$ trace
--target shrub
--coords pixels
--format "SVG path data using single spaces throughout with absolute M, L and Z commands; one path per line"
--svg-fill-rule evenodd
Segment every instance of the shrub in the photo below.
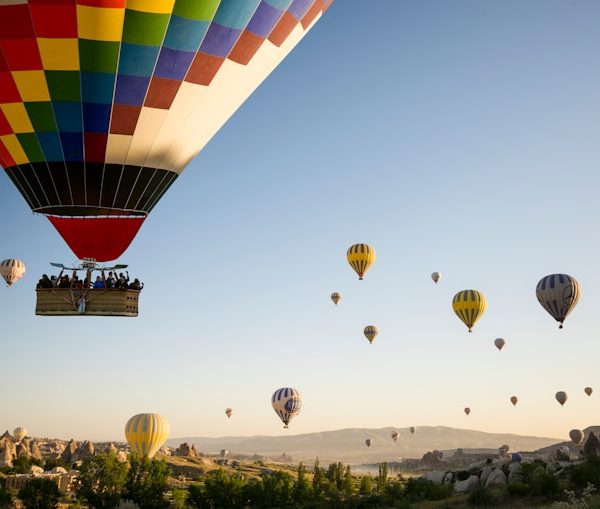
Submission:
M 523 464 L 523 481 L 529 488 L 529 494 L 535 496 L 542 496 L 548 499 L 554 499 L 560 494 L 560 487 L 558 479 L 552 474 L 547 471 L 545 463 L 538 460 L 531 463 L 527 463 Z
M 6 509 L 12 507 L 13 503 L 13 499 L 12 495 L 9 490 L 0 485 L 0 509 Z
M 474 490 L 470 493 L 467 500 L 470 505 L 482 507 L 489 507 L 497 504 L 498 502 L 497 498 L 490 490 L 480 486 Z
M 569 478 L 573 486 L 579 489 L 585 489 L 588 484 L 592 484 L 596 486 L 600 486 L 600 457 L 590 457 L 590 458 L 579 464 L 572 467 L 570 471 Z
M 406 497 L 412 501 L 417 502 L 423 500 L 432 500 L 430 501 L 442 500 L 451 496 L 452 496 L 454 489 L 452 484 L 436 484 L 429 480 L 422 478 L 412 478 L 407 481 L 405 491 Z
M 26 509 L 56 509 L 60 497 L 60 493 L 55 482 L 49 479 L 37 478 L 28 482 L 24 487 L 19 490 L 18 496 Z

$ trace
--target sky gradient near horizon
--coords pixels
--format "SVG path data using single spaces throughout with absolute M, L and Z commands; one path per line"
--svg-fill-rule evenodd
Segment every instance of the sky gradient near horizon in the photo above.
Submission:
M 160 412 L 170 420 L 172 437 L 300 433 L 355 427 L 442 425 L 488 431 L 566 438 L 570 429 L 600 424 L 600 341 L 600 274 L 598 267 L 600 88 L 600 3 L 593 0 L 455 0 L 451 2 L 428 0 L 337 0 L 306 37 L 218 133 L 161 200 L 122 259 L 145 284 L 138 319 L 36 317 L 34 286 L 51 261 L 71 263 L 75 257 L 45 218 L 33 214 L 5 174 L 0 179 L 0 213 L 4 219 L 0 258 L 19 257 L 27 263 L 27 275 L 12 288 L 1 287 L 0 432 L 23 425 L 35 436 L 122 441 L 125 421 L 136 412 Z M 535 299 L 535 285 L 542 276 L 558 271 L 575 275 L 582 287 L 581 301 L 561 330 Z M 471 335 L 451 311 L 452 295 L 464 288 L 477 288 L 487 296 L 489 308 Z M 298 388 L 304 397 L 304 410 L 285 431 L 270 405 L 271 392 L 284 385 Z M 377 250 L 378 261 L 361 282 L 345 261 L 346 249 L 355 242 L 368 242 Z M 364 325 L 377 324 L 380 334 L 371 346 L 362 335 Z M 559 389 L 570 395 L 563 408 L 553 398 Z M 328 300 L 332 290 L 343 294 L 338 308 Z M 436 287 L 428 276 L 440 270 L 443 279 Z M 501 353 L 492 344 L 497 336 L 507 341 Z M 229 421 L 223 412 L 229 405 L 236 412 Z M 585 385 L 597 390 L 590 398 L 583 394 Z M 520 398 L 515 408 L 508 399 L 514 394 Z

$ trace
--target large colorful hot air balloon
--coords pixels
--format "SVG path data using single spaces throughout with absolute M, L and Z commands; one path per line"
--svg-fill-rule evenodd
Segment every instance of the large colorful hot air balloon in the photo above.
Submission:
M 566 392 L 562 391 L 558 391 L 555 395 L 555 399 L 559 402 L 562 407 L 568 399 Z
M 129 419 L 125 428 L 125 433 L 126 439 L 132 450 L 136 452 L 138 456 L 152 458 L 164 444 L 168 438 L 170 429 L 169 424 L 166 418 L 156 413 L 146 413 L 142 414 L 138 414 Z
M 20 442 L 24 438 L 26 437 L 28 432 L 26 428 L 24 427 L 18 427 L 14 429 L 13 434 L 14 437 L 17 442 Z
M 24 275 L 26 271 L 26 267 L 24 263 L 20 260 L 16 259 L 4 259 L 0 264 L 0 275 L 3 277 L 7 284 L 7 286 L 10 286 L 20 279 Z
M 370 268 L 376 259 L 376 254 L 374 249 L 367 244 L 361 243 L 350 246 L 347 252 L 347 258 L 348 262 L 358 275 L 360 280 L 362 280 L 364 275 Z
M 0 5 L 0 164 L 34 212 L 45 214 L 77 256 L 102 261 L 115 260 L 127 249 L 147 216 L 174 181 L 225 122 L 298 43 L 329 6 L 332 0 L 1 0 Z
M 494 340 L 494 344 L 498 350 L 502 350 L 505 344 L 505 340 L 502 338 L 497 338 Z
M 302 407 L 303 401 L 302 397 L 299 392 L 299 391 L 293 388 L 280 388 L 273 393 L 272 400 L 272 406 L 277 415 L 278 415 L 284 424 L 284 428 L 288 428 L 290 422 L 294 416 L 298 415 Z
M 333 292 L 330 297 L 334 304 L 337 306 L 338 303 L 341 299 L 341 294 L 337 292 Z
M 376 326 L 374 325 L 369 325 L 364 328 L 364 334 L 365 336 L 368 340 L 370 344 L 372 344 L 378 334 L 378 330 Z
M 580 286 L 576 279 L 571 276 L 564 274 L 552 274 L 541 279 L 538 283 L 536 289 L 536 295 L 539 302 L 544 308 L 554 319 L 560 323 L 559 328 L 563 328 L 563 322 L 574 308 L 578 302 L 580 295 Z
M 455 313 L 468 328 L 469 332 L 472 332 L 472 328 L 481 317 L 485 311 L 487 306 L 487 302 L 485 296 L 480 292 L 476 290 L 462 290 L 455 295 L 452 302 L 452 306 Z

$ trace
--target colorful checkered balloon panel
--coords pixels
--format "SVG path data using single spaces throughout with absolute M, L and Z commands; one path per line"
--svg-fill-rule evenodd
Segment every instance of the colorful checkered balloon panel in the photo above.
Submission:
M 102 261 L 115 259 L 127 248 L 145 218 L 181 172 L 244 101 L 297 44 L 333 1 L 329 0 L 0 0 L 0 163 L 33 211 L 46 214 L 80 259 L 87 256 Z M 112 239 L 107 245 L 105 233 Z

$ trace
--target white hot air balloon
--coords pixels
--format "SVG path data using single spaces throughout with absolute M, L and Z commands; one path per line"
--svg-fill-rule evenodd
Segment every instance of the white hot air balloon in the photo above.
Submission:
M 298 390 L 289 387 L 277 389 L 272 396 L 272 407 L 284 424 L 284 428 L 288 428 L 292 418 L 299 414 L 303 404 L 303 400 Z
M 18 427 L 14 429 L 13 434 L 14 437 L 17 442 L 21 442 L 27 435 L 28 431 L 25 427 Z
M 0 274 L 5 280 L 8 286 L 10 286 L 20 279 L 24 275 L 26 271 L 25 263 L 20 260 L 16 259 L 4 259 L 0 264 Z

